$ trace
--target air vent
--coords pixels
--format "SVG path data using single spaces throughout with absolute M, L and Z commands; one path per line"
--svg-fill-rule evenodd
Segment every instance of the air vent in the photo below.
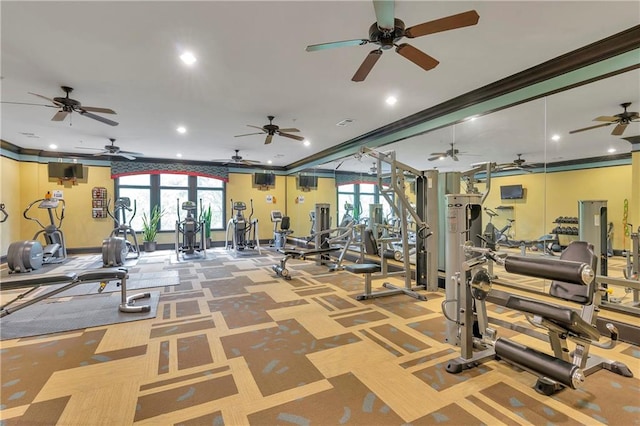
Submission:
M 338 126 L 343 127 L 348 125 L 355 121 L 354 119 L 345 119 L 341 121 L 337 123 L 336 122 L 336 126 Z

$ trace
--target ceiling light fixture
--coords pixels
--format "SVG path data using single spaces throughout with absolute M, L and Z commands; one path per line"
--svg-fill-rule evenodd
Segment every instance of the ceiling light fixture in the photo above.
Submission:
M 393 96 L 389 96 L 386 100 L 385 102 L 389 105 L 392 106 L 396 104 L 397 102 L 397 98 Z
M 272 164 L 272 160 L 268 160 L 267 162 L 268 164 Z
M 307 147 L 310 146 L 311 142 L 310 141 L 305 139 L 303 143 L 305 147 L 306 145 Z
M 50 149 L 54 149 L 54 150 L 58 148 L 59 147 L 55 144 L 50 144 L 49 147 Z
M 561 137 L 557 134 L 555 134 L 550 138 L 554 141 L 558 141 L 560 138 Z
M 181 134 L 185 134 L 187 130 L 184 126 L 179 126 L 176 130 L 177 132 Z
M 607 152 L 610 153 L 615 153 L 617 150 L 614 148 L 609 148 Z
M 336 127 L 337 126 L 343 127 L 348 125 L 355 121 L 356 120 L 348 118 L 336 123 Z
M 190 52 L 186 51 L 188 52 L 184 52 L 180 57 L 180 58 L 185 64 L 190 65 L 194 64 L 197 60 L 195 56 Z
M 181 153 L 177 153 L 176 155 L 178 158 L 182 158 L 182 154 Z

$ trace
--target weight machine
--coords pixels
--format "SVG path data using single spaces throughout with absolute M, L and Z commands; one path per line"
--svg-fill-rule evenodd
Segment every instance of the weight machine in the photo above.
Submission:
M 195 214 L 197 207 L 196 203 L 192 201 L 186 201 L 182 203 L 182 210 L 186 211 L 186 217 L 182 221 L 180 215 L 180 202 L 177 198 L 177 217 L 175 228 L 175 250 L 177 260 L 180 260 L 180 253 L 187 255 L 202 254 L 202 258 L 206 258 L 205 226 L 203 222 L 196 219 Z M 180 236 L 182 236 L 182 242 L 180 242 Z
M 243 213 L 247 208 L 246 203 L 240 201 L 234 202 L 231 199 L 232 209 L 232 218 L 228 222 L 226 230 L 225 243 L 225 248 L 232 249 L 237 254 L 245 252 L 245 249 L 256 249 L 259 255 L 261 253 L 258 229 L 258 218 L 252 219 L 254 211 L 252 198 L 250 201 L 251 210 L 248 220 Z M 231 234 L 231 246 L 229 243 Z
M 109 237 L 103 240 L 102 247 L 102 251 L 103 267 L 119 266 L 123 265 L 128 256 L 132 255 L 133 260 L 139 258 L 140 254 L 136 233 L 130 225 L 136 214 L 137 209 L 136 199 L 133 203 L 133 208 L 131 208 L 131 201 L 129 197 L 122 197 L 115 200 L 114 205 L 114 210 L 112 213 L 109 208 L 110 200 L 107 204 L 107 214 L 115 221 L 115 226 Z M 127 222 L 127 212 L 131 212 L 131 216 Z M 128 240 L 130 234 L 132 241 Z
M 559 259 L 542 257 L 537 258 L 513 255 L 500 256 L 491 249 L 476 247 L 481 219 L 480 197 L 476 194 L 447 194 L 447 254 L 452 258 L 447 267 L 446 297 L 441 306 L 447 322 L 447 341 L 461 348 L 461 356 L 449 361 L 446 368 L 447 372 L 455 374 L 477 366 L 481 363 L 496 358 L 517 366 L 539 377 L 534 389 L 543 395 L 550 395 L 563 388 L 577 389 L 587 376 L 601 369 L 606 369 L 626 377 L 633 377 L 627 366 L 619 362 L 607 360 L 589 353 L 591 344 L 606 349 L 612 349 L 617 342 L 618 332 L 612 324 L 606 324 L 611 336 L 609 342 L 599 343 L 600 333 L 595 326 L 601 294 L 606 290 L 595 283 L 597 258 L 588 242 L 574 241 L 562 254 Z M 558 305 L 491 289 L 491 276 L 484 267 L 489 260 L 504 266 L 507 272 L 552 280 L 548 295 L 581 306 L 579 311 L 565 305 Z M 546 338 L 543 334 L 532 329 L 487 317 L 486 300 L 522 312 L 532 326 L 544 329 L 552 350 L 552 355 L 497 336 L 497 331 L 488 325 L 492 322 L 537 337 Z M 575 344 L 575 350 L 569 351 L 567 339 Z
M 60 228 L 64 219 L 65 203 L 63 199 L 51 198 L 47 192 L 47 197 L 32 202 L 23 212 L 25 219 L 35 221 L 41 228 L 34 236 L 32 240 L 14 242 L 9 245 L 7 255 L 7 261 L 10 273 L 28 272 L 41 268 L 43 264 L 56 264 L 61 263 L 66 259 L 67 254 L 64 236 Z M 29 216 L 30 209 L 37 204 L 39 209 L 47 209 L 50 224 L 44 225 L 38 218 Z M 45 246 L 37 241 L 40 235 L 43 235 Z

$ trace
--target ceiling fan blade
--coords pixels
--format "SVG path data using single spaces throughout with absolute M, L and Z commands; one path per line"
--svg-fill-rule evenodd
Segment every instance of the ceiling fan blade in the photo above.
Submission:
M 365 59 L 356 72 L 352 78 L 352 81 L 356 82 L 360 82 L 365 80 L 367 76 L 375 64 L 381 56 L 383 52 L 379 49 L 370 52 Z
M 409 38 L 413 38 L 445 31 L 478 24 L 479 17 L 478 13 L 474 10 L 469 11 L 431 21 L 416 25 L 409 28 L 405 29 L 405 36 Z
M 238 135 L 233 136 L 235 137 L 240 137 L 252 135 L 257 135 L 265 133 L 263 132 L 256 132 L 254 133 L 244 134 Z
M 459 161 L 459 159 L 456 154 L 454 154 L 451 156 L 454 161 Z
M 136 157 L 143 156 L 145 155 L 143 153 L 128 151 L 118 151 L 119 154 L 124 154 Z
M 417 65 L 427 71 L 432 69 L 436 67 L 439 63 L 439 61 L 414 47 L 408 44 L 404 43 L 396 47 L 396 52 Z
M 282 132 L 283 131 L 279 131 L 276 133 L 280 136 L 281 136 L 293 139 L 300 141 L 303 141 L 305 138 L 303 136 L 295 135 L 290 134 Z
M 94 114 L 81 109 L 79 112 L 81 115 L 86 116 L 93 119 L 112 126 L 117 126 L 119 123 L 116 122 L 100 116 Z
M 584 131 L 602 127 L 608 126 L 614 123 L 606 123 L 588 127 L 575 130 L 569 132 L 569 134 L 571 134 Z
M 445 156 L 448 154 L 445 152 L 432 152 L 434 153 L 430 153 L 429 155 L 434 156 Z
M 99 151 L 104 152 L 106 151 L 104 149 L 100 149 L 91 147 L 87 147 L 77 146 L 73 148 L 77 149 L 94 150 L 95 152 L 95 150 Z
M 54 121 L 63 121 L 69 113 L 70 112 L 62 110 L 60 111 L 59 111 L 53 116 L 51 120 Z
M 611 134 L 615 136 L 619 136 L 623 134 L 628 124 L 629 123 L 620 123 L 614 128 Z
M 103 150 L 102 151 L 92 154 L 92 156 L 110 156 L 115 154 L 108 152 L 110 151 Z
M 63 104 L 59 104 L 61 103 L 55 101 L 52 99 L 42 95 L 31 92 L 27 92 L 30 94 L 44 99 L 47 100 L 57 106 L 61 106 Z
M 365 39 L 354 39 L 352 40 L 348 40 L 331 42 L 312 45 L 307 46 L 305 50 L 308 52 L 323 50 L 334 48 L 362 45 L 369 43 L 369 40 Z
M 120 152 L 116 154 L 116 155 L 120 156 L 129 160 L 134 160 L 137 158 L 132 155 L 121 152 Z
M 264 143 L 266 144 L 270 144 L 272 142 L 273 136 L 274 135 L 268 134 L 266 137 L 266 138 Z
M 618 119 L 618 117 L 612 116 L 600 116 L 595 118 L 594 117 L 593 121 L 599 121 L 612 122 L 616 122 Z
M 295 128 L 279 128 L 278 131 L 281 132 L 287 132 L 285 133 L 294 132 L 300 132 L 300 130 Z
M 430 154 L 435 156 L 432 157 L 430 157 L 429 156 L 428 161 L 433 161 L 447 156 L 443 153 L 440 155 L 434 154 Z
M 31 103 L 17 102 L 1 101 L 0 103 L 7 104 L 30 105 L 28 106 L 41 106 L 53 108 L 57 108 L 60 106 L 54 105 L 39 104 Z
M 395 21 L 394 0 L 373 0 L 373 1 L 378 28 L 382 29 L 393 30 L 395 26 Z
M 246 126 L 254 128 L 261 130 L 261 131 L 266 132 L 263 127 L 259 126 L 249 125 Z
M 260 164 L 260 161 L 253 160 L 249 160 L 241 159 L 243 160 L 239 160 L 238 163 L 242 163 L 248 165 L 256 164 Z
M 116 114 L 116 112 L 111 109 L 107 108 L 93 107 L 82 106 L 80 109 L 91 112 L 105 113 L 110 114 Z

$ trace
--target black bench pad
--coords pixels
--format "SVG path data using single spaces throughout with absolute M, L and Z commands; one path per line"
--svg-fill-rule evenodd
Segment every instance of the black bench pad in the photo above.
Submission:
M 598 330 L 590 324 L 581 318 L 577 312 L 570 308 L 551 304 L 537 300 L 520 297 L 512 295 L 507 299 L 506 307 L 539 316 L 567 330 L 580 337 L 598 341 L 601 335 Z
M 372 273 L 381 272 L 381 267 L 377 264 L 354 264 L 345 266 L 345 269 L 350 272 L 355 273 L 361 274 Z
M 7 277 L 2 277 L 0 285 L 0 289 L 4 290 L 35 286 L 44 285 L 62 284 L 75 281 L 77 278 L 77 274 L 72 272 L 64 274 L 46 275 L 48 274 L 26 275 L 21 274 L 19 275 L 14 275 Z
M 314 255 L 327 253 L 339 250 L 342 250 L 342 247 L 327 247 L 329 248 L 313 249 L 279 249 L 278 251 L 283 254 L 303 258 L 307 256 L 312 256 Z

